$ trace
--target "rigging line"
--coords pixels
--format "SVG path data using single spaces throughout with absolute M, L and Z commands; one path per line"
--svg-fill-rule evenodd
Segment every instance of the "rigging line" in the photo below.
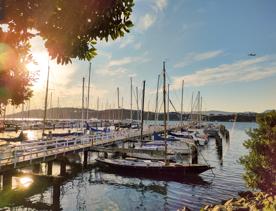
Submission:
M 199 149 L 198 151 L 207 165 L 209 165 L 207 161 Z M 214 176 L 215 178 L 216 176 L 213 171 L 213 169 L 210 169 L 212 173 Z
M 163 103 L 162 101 L 159 109 L 158 111 L 159 115 L 162 108 L 163 104 Z
M 179 105 L 182 103 L 180 103 L 181 99 L 180 101 L 180 96 L 176 93 L 176 89 L 172 86 L 172 90 L 169 92 L 172 93 L 176 98 L 176 100 Z M 170 84 L 175 84 L 173 82 L 170 78 L 170 77 L 167 72 L 165 73 L 168 75 L 166 75 L 168 79 L 168 82 L 170 82 Z
M 169 101 L 176 113 L 178 113 L 176 109 L 171 100 L 170 98 Z

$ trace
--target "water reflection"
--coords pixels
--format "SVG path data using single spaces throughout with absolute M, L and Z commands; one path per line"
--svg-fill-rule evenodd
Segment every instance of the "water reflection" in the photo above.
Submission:
M 140 207 L 144 207 L 144 204 L 148 193 L 154 193 L 165 198 L 168 196 L 168 182 L 169 178 L 165 179 L 156 177 L 152 178 L 142 178 L 132 177 L 129 175 L 117 175 L 102 169 L 95 163 L 89 164 L 84 170 L 83 165 L 76 163 L 70 165 L 70 172 L 64 177 L 51 177 L 44 175 L 37 175 L 29 176 L 30 171 L 25 170 L 17 173 L 13 177 L 13 188 L 0 191 L 0 207 L 17 207 L 21 206 L 36 209 L 46 209 L 61 210 L 62 208 L 61 198 L 73 191 L 73 193 L 77 199 L 76 209 L 81 210 L 86 209 L 90 201 L 85 190 L 87 189 L 91 191 L 91 187 L 100 186 L 105 186 L 129 190 L 134 190 L 138 193 L 140 193 Z M 200 177 L 195 177 L 191 178 L 187 177 L 188 178 L 175 178 L 174 182 L 190 185 L 194 186 L 195 185 L 204 186 L 211 185 Z M 114 204 L 109 206 L 115 209 L 120 207 L 118 207 Z M 31 200 L 34 196 L 36 200 Z M 162 205 L 166 206 L 167 202 Z M 102 194 L 110 194 L 108 192 Z M 40 168 L 41 173 L 43 168 Z M 50 199 L 49 196 L 53 196 Z
M 23 134 L 26 134 L 27 140 L 36 140 L 37 136 L 36 132 L 32 130 L 28 130 L 23 132 L 25 133 Z
M 24 188 L 28 188 L 33 182 L 33 179 L 30 177 L 21 177 L 20 179 L 19 177 L 19 182 L 20 186 Z
M 101 173 L 102 172 L 109 173 L 115 175 L 119 175 L 125 178 L 136 178 L 144 180 L 146 179 L 160 181 L 167 181 L 176 182 L 184 184 L 191 185 L 207 186 L 211 185 L 211 182 L 207 181 L 204 180 L 201 176 L 197 175 L 186 175 L 185 177 L 173 176 L 169 177 L 169 176 L 164 177 L 164 176 L 158 174 L 152 175 L 138 175 L 134 174 L 131 172 L 123 172 L 125 173 L 120 172 L 116 172 L 106 168 L 100 166 L 98 167 Z
M 139 209 L 156 210 L 176 210 L 184 206 L 188 206 L 193 210 L 199 210 L 202 204 L 211 203 L 215 203 L 230 197 L 234 197 L 238 191 L 246 190 L 241 175 L 244 169 L 235 161 L 246 152 L 242 146 L 242 141 L 247 138 L 243 130 L 249 126 L 237 123 L 236 125 L 235 132 L 229 141 L 223 140 L 223 152 L 218 150 L 214 139 L 208 145 L 201 149 L 201 153 L 211 166 L 215 166 L 214 172 L 216 176 L 214 179 L 211 172 L 206 172 L 196 177 L 174 178 L 169 178 L 165 179 L 157 176 L 146 177 L 128 174 L 119 175 L 105 169 L 99 168 L 93 161 L 96 156 L 93 152 L 88 154 L 88 164 L 86 169 L 81 163 L 83 163 L 83 154 L 77 154 L 67 157 L 66 162 L 66 173 L 64 177 L 60 177 L 60 162 L 49 163 L 24 169 L 25 170 L 13 176 L 20 178 L 29 177 L 32 171 L 36 171 L 38 175 L 32 175 L 33 182 L 26 188 L 18 188 L 17 190 L 10 188 L 0 190 L 0 208 L 7 207 L 10 209 L 17 208 L 21 209 L 52 210 L 135 210 Z M 50 165 L 52 172 L 47 176 Z M 223 166 L 220 165 L 220 161 L 223 157 Z M 232 128 L 232 124 L 228 124 L 228 129 Z M 204 162 L 200 155 L 199 162 Z M 7 177 L 4 181 L 8 182 Z

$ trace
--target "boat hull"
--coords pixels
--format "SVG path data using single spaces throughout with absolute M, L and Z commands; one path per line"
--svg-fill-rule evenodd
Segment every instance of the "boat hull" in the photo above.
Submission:
M 155 174 L 167 176 L 172 176 L 193 175 L 197 175 L 211 169 L 211 167 L 207 165 L 195 164 L 188 165 L 184 165 L 178 164 L 165 166 L 165 165 L 156 166 L 150 165 L 131 165 L 121 164 L 114 162 L 113 162 L 108 159 L 96 159 L 97 162 L 101 165 L 119 173 L 130 173 L 134 174 L 138 176 L 141 175 L 145 176 L 146 175 L 153 175 Z

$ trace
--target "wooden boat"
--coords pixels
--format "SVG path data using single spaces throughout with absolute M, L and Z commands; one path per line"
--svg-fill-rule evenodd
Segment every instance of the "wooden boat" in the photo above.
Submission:
M 157 174 L 166 176 L 174 176 L 172 175 L 178 176 L 190 174 L 194 174 L 197 175 L 210 169 L 212 169 L 213 168 L 208 165 L 198 164 L 189 164 L 169 163 L 165 164 L 165 162 L 161 161 L 155 161 L 157 162 L 145 160 L 133 160 L 117 159 L 113 159 L 99 158 L 95 160 L 100 164 L 106 167 L 111 168 L 115 171 L 124 173 L 125 172 L 131 172 L 138 175 L 141 174 Z
M 23 141 L 27 139 L 26 135 L 22 132 L 24 131 L 21 131 L 19 135 L 16 137 L 2 138 L 0 138 L 0 140 L 6 141 L 9 142 L 18 142 Z
M 167 182 L 167 181 L 171 182 L 171 181 L 184 184 L 202 186 L 208 186 L 212 183 L 211 182 L 203 180 L 203 178 L 199 175 L 194 174 L 188 175 L 188 174 L 184 176 L 180 175 L 165 175 L 167 176 L 156 174 L 145 174 L 145 173 L 138 175 L 137 174 L 130 171 L 128 172 L 117 172 L 112 169 L 108 168 L 105 168 L 101 166 L 97 166 L 99 167 L 101 172 L 103 172 L 111 174 L 116 174 L 124 177 L 133 178 L 146 179 L 150 179 L 159 181 L 163 181 Z

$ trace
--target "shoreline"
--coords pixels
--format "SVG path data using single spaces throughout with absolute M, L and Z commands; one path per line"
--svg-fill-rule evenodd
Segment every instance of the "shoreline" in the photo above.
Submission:
M 226 200 L 222 200 L 221 203 L 215 204 L 207 204 L 200 208 L 200 211 L 259 211 L 257 210 L 271 211 L 276 210 L 276 195 L 270 194 L 263 192 L 259 192 L 243 191 L 238 193 L 238 197 L 230 198 Z M 192 210 L 188 207 L 184 207 L 181 209 L 176 210 L 178 211 L 190 211 Z

